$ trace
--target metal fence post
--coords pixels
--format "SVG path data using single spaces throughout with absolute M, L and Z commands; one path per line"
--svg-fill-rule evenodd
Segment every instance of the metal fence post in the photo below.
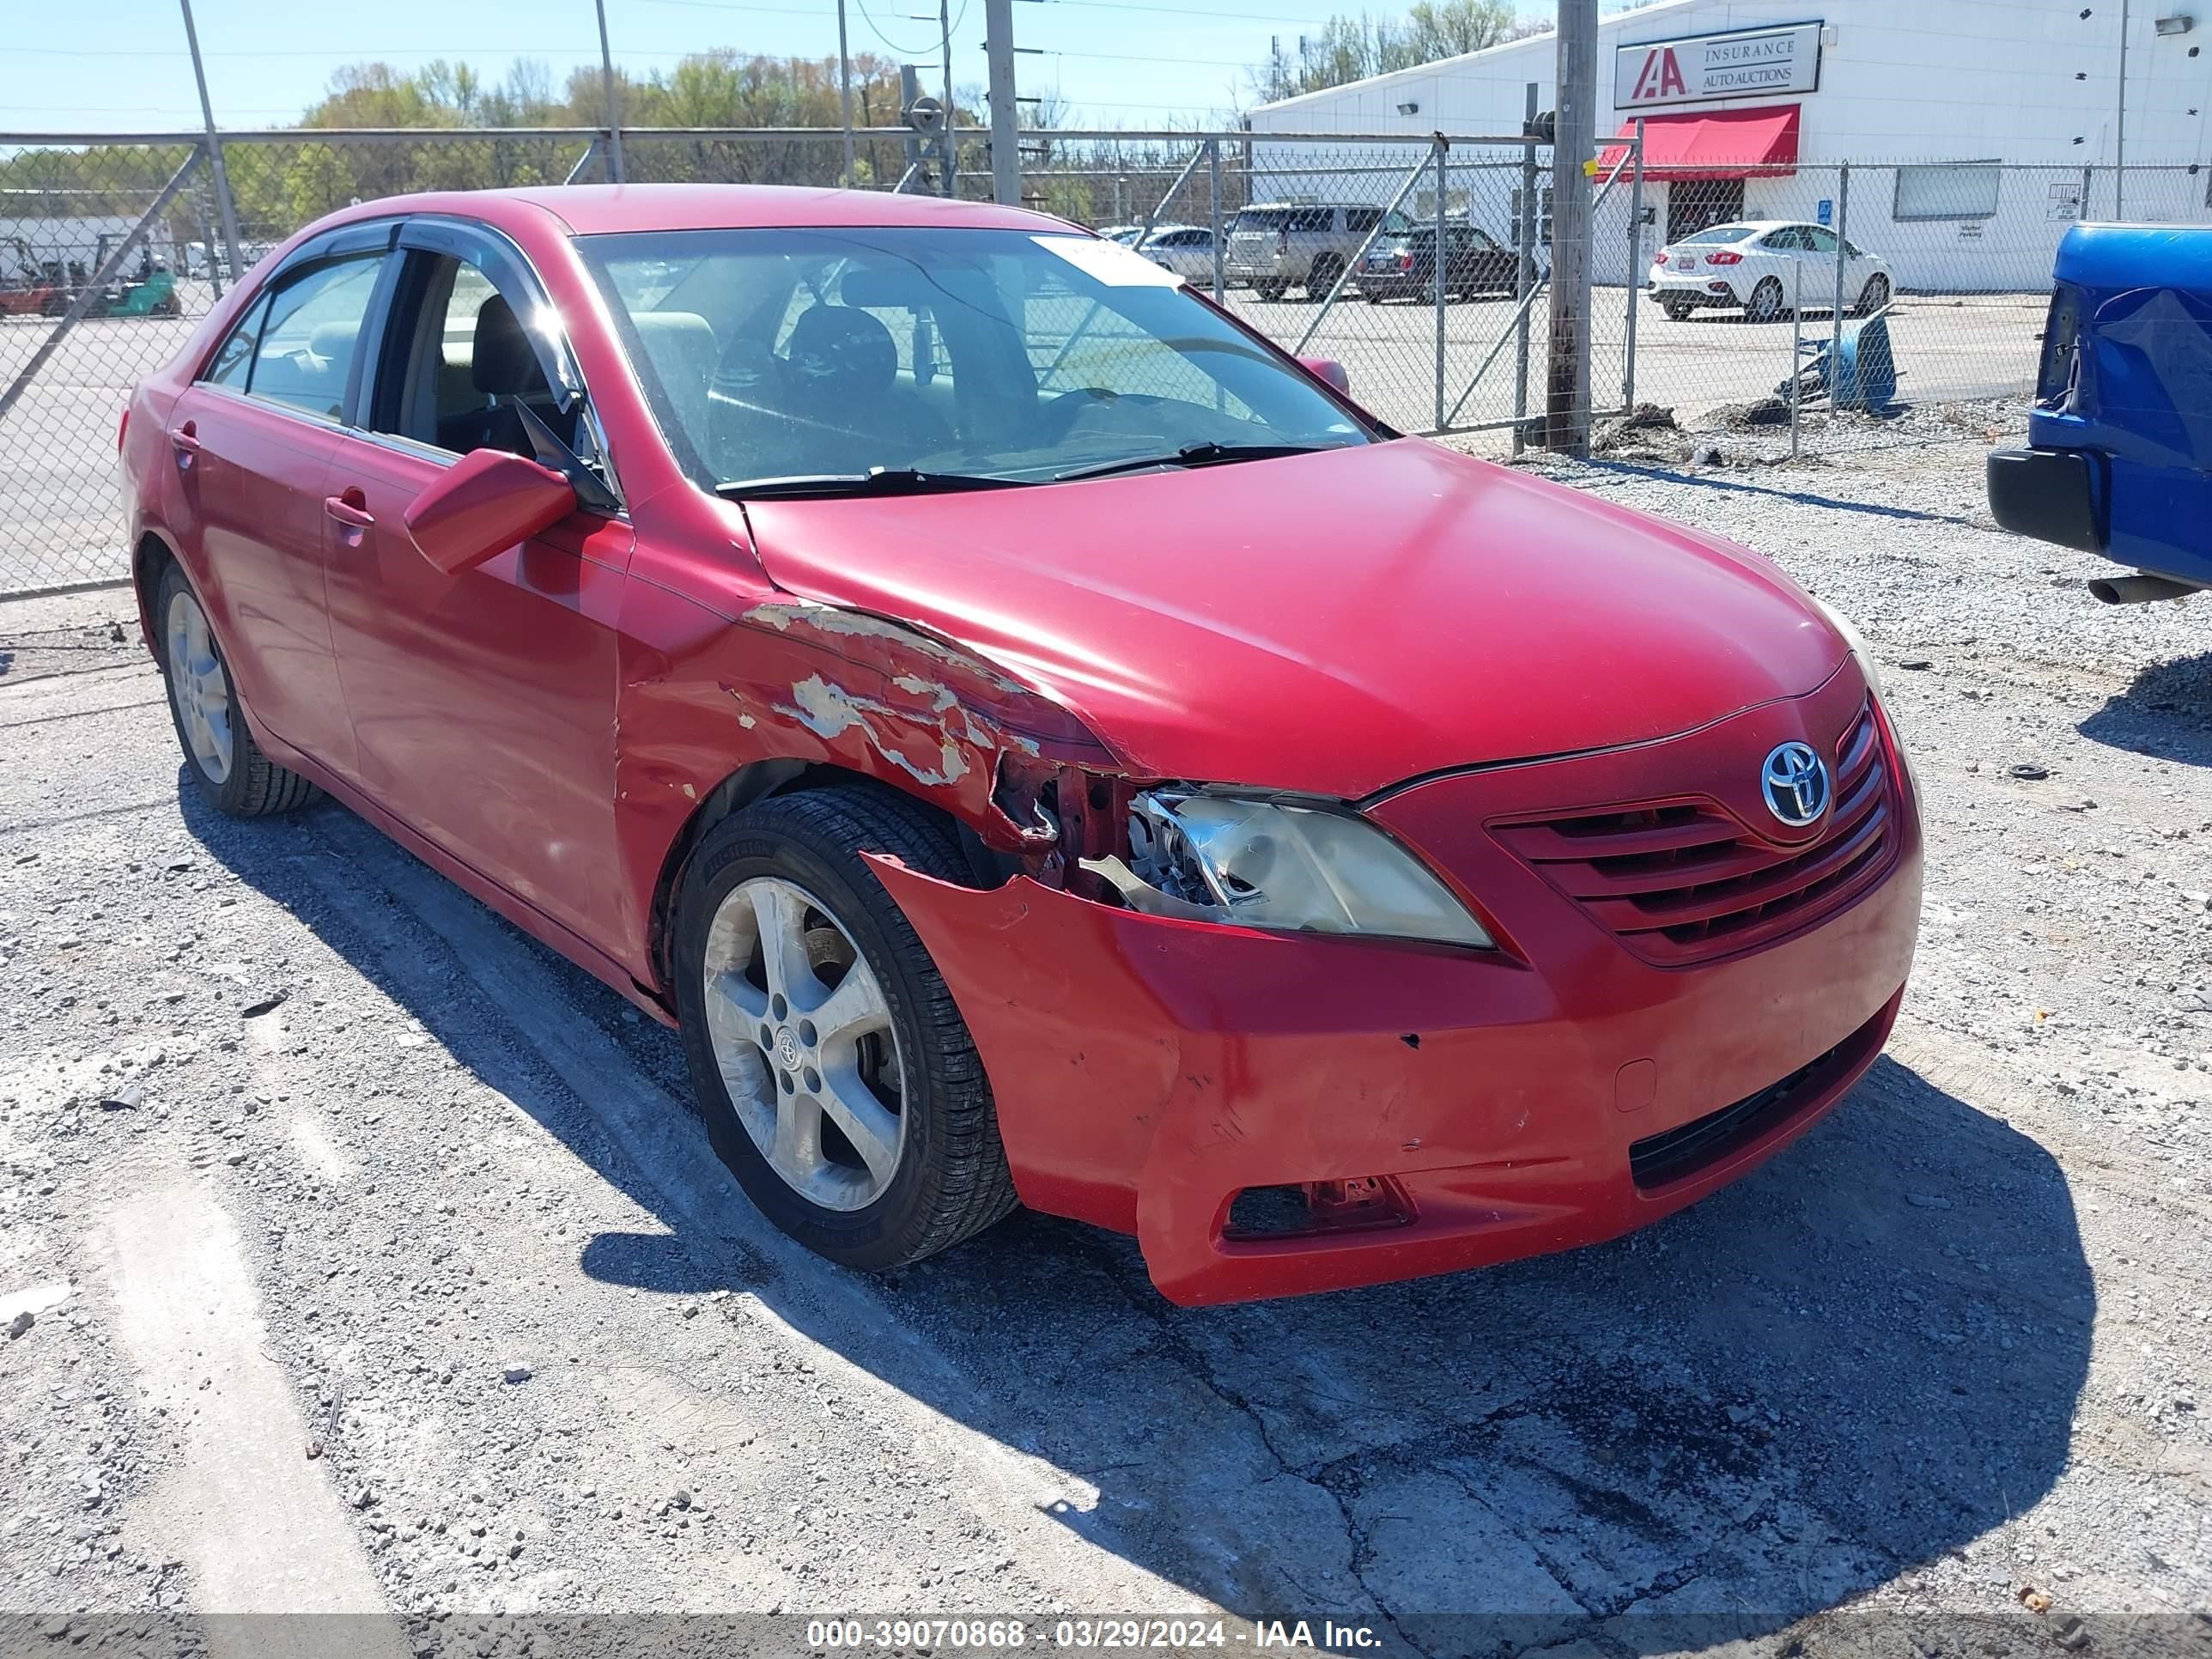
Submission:
M 1644 118 L 1638 117 L 1634 126 L 1626 271 L 1625 280 L 1626 303 L 1623 391 L 1624 414 L 1633 415 L 1640 288 L 1643 276 L 1641 235 L 1644 182 L 1642 167 L 1645 134 Z
M 1434 409 L 1436 428 L 1441 429 L 1444 423 L 1446 359 L 1446 323 L 1448 248 L 1446 232 L 1446 196 L 1448 140 L 1440 133 L 1435 137 L 1436 194 L 1434 221 L 1435 240 L 1432 276 L 1435 316 Z
M 1833 412 L 1837 404 L 1833 392 L 1838 382 L 1844 288 L 1850 168 L 1847 162 L 1839 166 L 1834 230 L 1837 240 L 1836 264 L 1829 362 L 1831 429 L 1834 427 Z
M 1519 210 L 1516 216 L 1515 236 L 1517 256 L 1516 367 L 1511 453 L 1517 458 L 1524 452 L 1530 353 L 1529 300 L 1534 277 L 1534 243 L 1537 207 L 1535 123 L 1538 112 L 1539 88 L 1532 82 L 1526 86 Z
M 206 148 L 233 282 L 243 277 L 241 251 L 234 200 L 228 185 L 219 133 L 213 112 L 189 0 L 179 0 L 204 121 Z
M 1788 392 L 1791 460 L 1796 462 L 1800 457 L 1800 410 L 1802 400 L 1801 373 L 1802 335 L 1802 264 L 1793 260 L 1792 326 L 1792 345 L 1789 374 L 1785 381 Z M 1831 387 L 1834 385 L 1835 366 L 1832 357 L 1829 370 Z M 1834 402 L 1832 392 L 1831 410 Z
M 1225 301 L 1224 258 L 1223 228 L 1223 180 L 1219 137 L 1216 137 L 1207 140 L 1209 188 L 1210 242 L 1212 252 L 1212 295 L 1217 305 Z

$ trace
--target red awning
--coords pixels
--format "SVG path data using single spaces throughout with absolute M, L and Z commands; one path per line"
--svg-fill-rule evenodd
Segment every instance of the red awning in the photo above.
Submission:
M 1658 113 L 1644 118 L 1645 131 L 1644 178 L 1655 180 L 1713 179 L 1784 175 L 1793 171 L 1797 157 L 1801 106 L 1792 104 L 1747 109 Z M 1624 140 L 1633 137 L 1635 119 L 1629 119 L 1600 156 L 1600 181 L 1611 175 L 1627 153 Z

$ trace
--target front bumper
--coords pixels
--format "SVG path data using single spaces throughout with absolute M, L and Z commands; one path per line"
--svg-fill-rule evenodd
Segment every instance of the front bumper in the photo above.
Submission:
M 1505 950 L 1481 952 L 1340 937 L 1290 936 L 1146 915 L 1094 903 L 1020 877 L 991 892 L 963 889 L 870 860 L 946 976 L 990 1076 L 1017 1190 L 1027 1206 L 1136 1233 L 1155 1284 L 1170 1300 L 1199 1304 L 1340 1288 L 1490 1264 L 1610 1238 L 1677 1210 L 1754 1166 L 1813 1124 L 1875 1060 L 1894 1018 L 1917 934 L 1922 857 L 1910 780 L 1893 759 L 1897 847 L 1881 881 L 1841 911 L 1780 942 L 1688 969 L 1651 966 L 1507 852 L 1483 826 L 1540 805 L 1676 796 L 1723 768 L 1754 778 L 1759 756 L 1805 731 L 1808 705 L 1839 695 L 1826 688 L 1813 697 L 1767 705 L 1682 738 L 1617 753 L 1438 778 L 1373 804 L 1370 813 L 1467 887 Z M 1251 1189 L 1299 1188 L 1322 1200 L 1304 1230 L 1247 1234 L 1231 1224 L 1232 1204 Z

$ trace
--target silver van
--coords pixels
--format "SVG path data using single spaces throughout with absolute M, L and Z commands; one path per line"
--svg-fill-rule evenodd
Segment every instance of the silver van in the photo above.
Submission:
M 1323 297 L 1381 222 L 1383 234 L 1402 234 L 1414 228 L 1412 220 L 1393 210 L 1385 222 L 1383 210 L 1373 204 L 1285 204 L 1251 205 L 1238 211 L 1229 230 L 1224 258 L 1224 278 L 1230 286 L 1251 286 L 1262 300 L 1279 300 L 1291 287 L 1303 285 L 1313 300 Z

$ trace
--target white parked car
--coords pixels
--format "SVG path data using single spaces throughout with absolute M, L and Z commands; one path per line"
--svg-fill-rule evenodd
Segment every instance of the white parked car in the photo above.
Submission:
M 1170 224 L 1158 227 L 1137 246 L 1144 257 L 1193 283 L 1212 283 L 1214 257 L 1211 231 L 1203 227 Z
M 1140 224 L 1132 225 L 1115 225 L 1100 228 L 1097 234 L 1102 239 L 1133 246 L 1144 233 L 1144 227 Z
M 1806 310 L 1826 310 L 1833 304 L 1839 240 L 1833 229 L 1810 222 L 1736 222 L 1709 228 L 1662 248 L 1647 276 L 1647 292 L 1673 320 L 1680 320 L 1699 307 L 1741 307 L 1749 321 L 1771 321 L 1789 318 L 1796 295 Z M 1853 314 L 1866 315 L 1888 304 L 1894 288 L 1887 262 L 1842 238 L 1844 304 Z

